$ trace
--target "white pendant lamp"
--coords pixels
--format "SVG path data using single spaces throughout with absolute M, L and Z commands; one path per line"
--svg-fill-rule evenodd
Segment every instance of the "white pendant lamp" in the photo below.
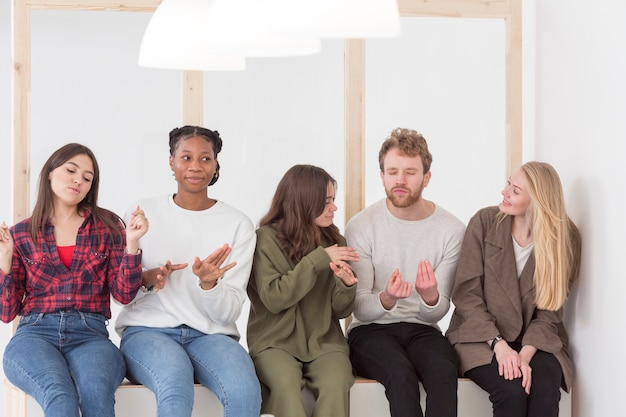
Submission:
M 212 4 L 212 0 L 163 0 L 154 13 L 146 29 L 141 45 L 138 63 L 140 66 L 160 68 L 203 71 L 229 71 L 245 69 L 245 56 L 233 54 L 216 54 L 208 48 L 203 40 L 205 26 Z
M 308 55 L 318 53 L 321 49 L 320 38 L 368 38 L 397 36 L 400 31 L 400 22 L 397 0 L 163 0 L 155 12 L 145 32 L 140 51 L 139 65 L 144 66 L 193 70 L 240 70 L 245 68 L 245 57 L 270 57 Z
M 397 0 L 268 0 L 274 3 L 273 8 L 282 12 L 273 14 L 272 25 L 275 34 L 299 34 L 329 38 L 381 38 L 398 36 L 400 32 L 400 18 Z
M 205 23 L 204 36 L 205 47 L 215 53 L 222 54 L 239 54 L 250 57 L 288 56 L 309 55 L 318 53 L 321 49 L 321 43 L 319 37 L 308 35 L 274 34 L 270 25 L 274 19 L 280 20 L 285 17 L 284 11 L 276 8 L 275 0 L 210 0 L 212 4 Z

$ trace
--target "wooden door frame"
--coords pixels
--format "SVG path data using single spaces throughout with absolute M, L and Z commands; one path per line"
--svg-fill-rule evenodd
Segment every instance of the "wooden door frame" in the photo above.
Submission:
M 474 18 L 484 18 L 503 19 L 505 26 L 505 40 L 504 44 L 505 66 L 505 131 L 503 135 L 505 139 L 505 176 L 521 164 L 522 158 L 522 0 L 501 0 L 495 1 L 473 0 L 397 0 L 401 16 L 424 17 Z M 345 45 L 344 95 L 345 185 L 345 221 L 363 209 L 365 200 L 365 163 L 364 159 L 365 147 L 365 40 L 346 40 Z
M 34 9 L 87 10 L 97 11 L 150 12 L 155 10 L 162 0 L 46 0 L 13 0 L 12 9 L 13 32 L 12 113 L 11 171 L 12 179 L 12 219 L 14 224 L 30 214 L 30 90 L 31 84 L 30 11 Z M 522 162 L 522 0 L 397 0 L 401 16 L 411 16 L 503 19 L 505 24 L 505 132 L 505 166 L 507 174 Z M 365 197 L 364 170 L 365 126 L 365 40 L 346 40 L 344 58 L 344 104 L 345 190 L 350 190 L 345 197 L 345 221 L 363 208 Z M 203 124 L 203 73 L 195 71 L 182 71 L 182 122 L 186 124 Z

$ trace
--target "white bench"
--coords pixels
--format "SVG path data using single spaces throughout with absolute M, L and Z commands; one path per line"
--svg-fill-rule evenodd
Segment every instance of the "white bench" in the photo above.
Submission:
M 390 417 L 388 405 L 383 386 L 375 381 L 358 377 L 350 393 L 351 417 Z M 119 388 L 116 395 L 116 417 L 156 417 L 155 399 L 153 393 L 143 386 L 124 383 Z M 486 417 L 492 415 L 492 410 L 488 395 L 469 379 L 460 378 L 458 388 L 458 417 Z M 30 396 L 26 396 L 6 380 L 7 388 L 6 392 L 5 417 L 43 417 L 43 411 L 37 402 Z M 223 412 L 222 405 L 214 394 L 200 384 L 195 387 L 195 399 L 193 413 L 193 417 L 221 417 Z M 571 417 L 571 395 L 562 391 L 559 417 Z M 313 395 L 307 390 L 303 390 L 303 400 L 310 416 L 314 402 Z M 422 407 L 425 407 L 425 394 L 422 390 Z

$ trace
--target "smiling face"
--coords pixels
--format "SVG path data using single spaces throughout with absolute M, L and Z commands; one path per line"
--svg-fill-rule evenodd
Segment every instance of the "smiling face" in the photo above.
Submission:
M 413 156 L 404 155 L 397 149 L 391 149 L 384 158 L 383 166 L 383 170 L 380 174 L 388 200 L 397 208 L 409 208 L 421 199 L 423 189 L 428 185 L 431 176 L 430 172 L 424 173 L 422 159 L 419 155 Z
M 324 208 L 323 212 L 319 216 L 314 219 L 314 224 L 320 227 L 328 227 L 333 224 L 334 213 L 337 209 L 335 202 L 335 188 L 332 182 L 328 182 Z
M 214 153 L 213 144 L 201 136 L 193 136 L 179 141 L 173 156 L 170 156 L 170 166 L 173 172 L 178 185 L 178 193 L 203 193 L 206 197 L 206 189 L 213 178 L 215 174 L 217 166 L 217 160 Z
M 502 192 L 503 199 L 499 206 L 500 210 L 504 213 L 513 216 L 525 216 L 530 204 L 530 195 L 527 186 L 527 178 L 525 172 L 520 168 L 512 174 Z
M 78 205 L 85 197 L 92 187 L 92 182 L 94 178 L 94 169 L 93 162 L 90 157 L 84 154 L 77 154 L 60 166 L 51 171 L 48 177 L 53 195 L 54 203 L 61 203 L 69 206 Z

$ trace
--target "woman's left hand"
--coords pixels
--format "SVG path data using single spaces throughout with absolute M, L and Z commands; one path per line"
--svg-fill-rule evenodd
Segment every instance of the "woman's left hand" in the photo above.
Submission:
M 332 262 L 330 262 L 330 268 L 339 279 L 347 286 L 351 286 L 357 283 L 358 281 L 349 265 L 348 264 L 336 265 Z
M 218 279 L 223 276 L 223 274 L 235 266 L 237 262 L 232 262 L 222 267 L 221 265 L 224 263 L 231 252 L 231 247 L 227 244 L 225 244 L 201 261 L 199 257 L 196 257 L 192 266 L 193 273 L 198 276 L 201 282 L 201 287 L 205 290 L 212 289 L 216 284 Z
M 519 356 L 520 370 L 522 374 L 522 386 L 528 396 L 530 393 L 532 382 L 532 369 L 530 365 L 530 362 L 534 356 L 537 350 L 534 346 L 530 345 L 524 345 L 520 351 Z

